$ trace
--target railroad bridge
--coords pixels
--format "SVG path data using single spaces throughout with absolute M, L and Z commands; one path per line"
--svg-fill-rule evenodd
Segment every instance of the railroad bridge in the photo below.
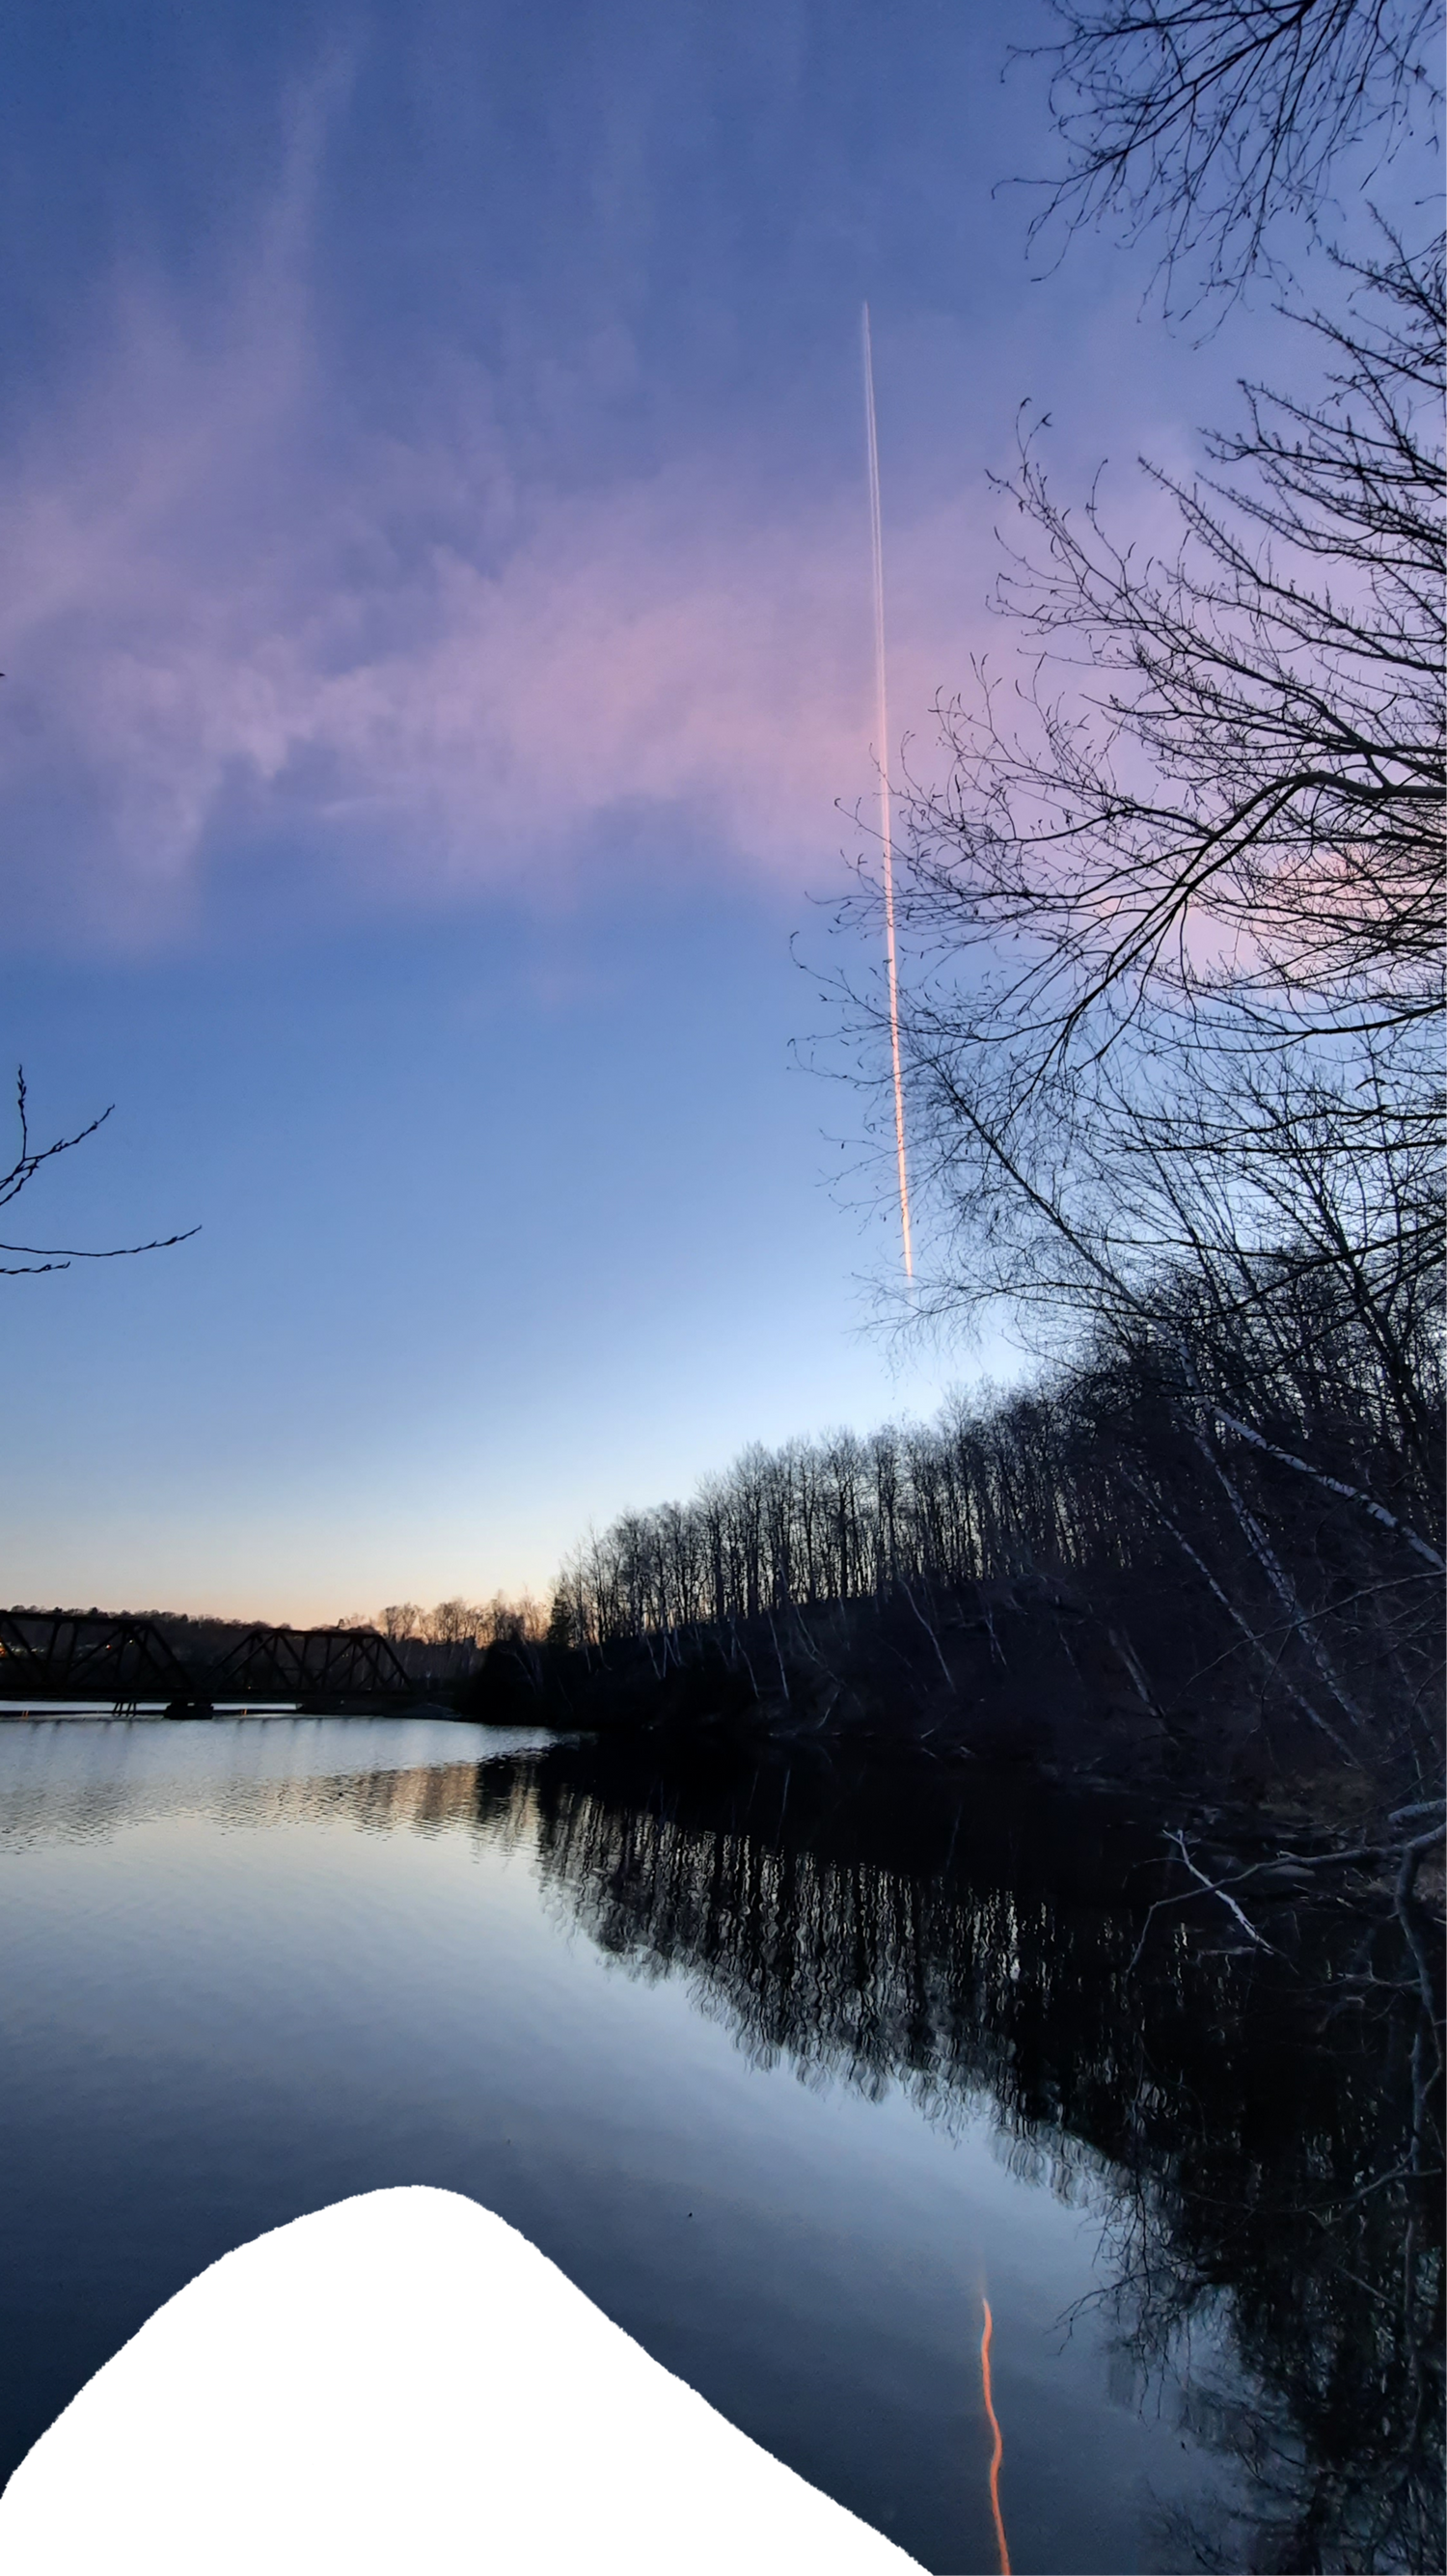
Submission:
M 112 1614 L 0 1610 L 0 1699 L 13 1702 L 96 1701 L 125 1714 L 144 1702 L 162 1702 L 170 1715 L 210 1715 L 217 1703 L 284 1702 L 312 1712 L 344 1713 L 417 1702 L 425 1686 L 424 1677 L 410 1672 L 391 1642 L 375 1630 L 346 1628 L 292 1629 L 259 1625 L 231 1633 L 218 1653 L 189 1648 L 156 1619 Z

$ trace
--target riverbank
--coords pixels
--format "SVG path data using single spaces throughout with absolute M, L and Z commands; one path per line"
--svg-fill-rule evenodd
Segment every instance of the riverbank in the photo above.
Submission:
M 1210 1652 L 1214 1640 L 1187 1600 L 1165 1593 L 1133 1606 L 1129 1627 L 1115 1604 L 1043 1577 L 976 1582 L 951 1593 L 904 1585 L 887 1595 L 570 1649 L 516 1639 L 491 1646 L 477 1674 L 451 1696 L 458 1712 L 491 1723 L 523 1723 L 779 1754 L 902 1764 L 923 1774 L 965 1776 L 975 1769 L 1016 1776 L 1043 1789 L 1124 1795 L 1178 1821 L 1220 1807 L 1244 1819 L 1264 1810 L 1353 1831 L 1440 1787 L 1395 1752 L 1353 1746 L 1283 1696 L 1273 1705 Z

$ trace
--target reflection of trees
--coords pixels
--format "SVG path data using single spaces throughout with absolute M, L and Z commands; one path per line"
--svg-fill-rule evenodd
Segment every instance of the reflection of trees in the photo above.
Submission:
M 1012 2167 L 1102 2210 L 1108 2299 L 1121 2357 L 1145 2383 L 1176 2382 L 1194 2430 L 1240 2463 L 1245 2509 L 1214 2531 L 1162 2523 L 1158 2565 L 1273 2570 L 1424 2570 L 1443 2564 L 1440 2497 L 1442 2279 L 1439 2145 L 1416 1997 L 1402 1987 L 1390 1916 L 1298 1899 L 1256 1900 L 1273 1954 L 1235 1949 L 1218 1907 L 1159 1916 L 1131 1972 L 1155 1875 L 1139 1871 L 1134 1905 L 1120 1892 L 1147 1845 L 1097 1805 L 1052 1803 L 1038 1788 L 1004 1793 L 875 1776 L 850 1786 L 824 1766 L 656 1767 L 646 1747 L 562 1743 L 542 1755 L 285 1779 L 63 1778 L 43 1764 L 0 1802 L 0 1842 L 106 1835 L 151 1816 L 198 1811 L 234 1827 L 341 1822 L 372 1831 L 462 1832 L 535 1854 L 550 1899 L 634 1976 L 680 1975 L 756 2063 L 790 2062 L 809 2081 L 842 2077 L 876 2096 L 896 2082 L 944 2121 L 990 2106 Z M 1230 2356 L 1215 2375 L 1187 2347 Z
M 1244 2388 L 1210 2372 L 1184 2388 L 1186 2416 L 1200 2436 L 1242 2464 L 1250 2510 L 1215 2531 L 1167 2526 L 1171 2563 L 1291 2571 L 1329 2568 L 1425 2570 L 1442 2564 L 1440 2469 L 1442 2278 L 1440 2242 L 1418 2185 L 1393 2162 L 1410 2118 L 1401 2054 L 1388 2044 L 1377 2061 L 1347 2067 L 1338 2119 L 1311 2118 L 1281 2157 L 1188 2095 L 1182 2098 L 1174 2163 L 1163 2177 L 1142 2157 L 1117 2183 L 1106 2231 L 1120 2344 L 1142 2377 L 1186 2377 L 1181 2356 L 1206 2321 L 1222 2319 L 1246 2375 Z M 1299 2073 L 1300 2044 L 1276 2068 L 1288 2111 Z
M 1442 2276 L 1433 2136 L 1414 2112 L 1415 2004 L 1396 1984 L 1384 1932 L 1368 1940 L 1345 1910 L 1270 1909 L 1276 1957 L 1222 1949 L 1220 1933 L 1180 1922 L 1151 1941 L 1131 1974 L 1141 1914 L 1118 1900 L 1125 1850 L 1105 1832 L 1065 1818 L 933 1815 L 921 1830 L 858 1799 L 833 1803 L 781 1772 L 660 1780 L 628 1772 L 628 1756 L 575 1749 L 477 1774 L 478 1821 L 486 1834 L 535 1844 L 547 1883 L 596 1942 L 636 1974 L 682 1973 L 758 2062 L 787 2057 L 805 2077 L 842 2076 L 876 2094 L 898 2081 L 942 2116 L 990 2097 L 1014 2163 L 1102 2201 L 1121 2350 L 1146 2378 L 1182 2377 L 1186 2340 L 1218 2326 L 1238 2366 L 1217 2386 L 1186 2384 L 1182 2400 L 1197 2429 L 1245 2469 L 1249 2519 L 1217 2534 L 1162 2529 L 1163 2564 L 1417 2570 L 1442 2563 L 1438 2477 Z

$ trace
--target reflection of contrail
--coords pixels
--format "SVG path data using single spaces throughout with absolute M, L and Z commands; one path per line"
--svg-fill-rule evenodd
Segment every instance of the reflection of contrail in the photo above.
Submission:
M 881 501 L 869 308 L 863 305 L 862 328 L 873 560 L 877 745 L 880 787 L 880 816 L 886 920 L 888 984 L 898 1176 L 905 1276 L 914 1277 L 906 1157 L 900 1046 L 892 852 L 891 804 L 887 771 L 888 739 L 885 656 Z
M 1003 2453 L 1003 2436 L 993 2407 L 991 2372 L 989 2353 L 993 2329 L 992 2315 L 988 2299 L 982 2299 L 984 2326 L 981 2345 L 981 2368 L 985 2409 L 993 2432 L 994 2444 L 989 2473 L 989 2491 L 999 2556 L 1001 2576 L 1011 2576 L 1011 2566 L 999 2497 L 999 2474 Z

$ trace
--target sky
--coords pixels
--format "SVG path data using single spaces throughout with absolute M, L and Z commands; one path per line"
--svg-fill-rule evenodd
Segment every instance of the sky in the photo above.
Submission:
M 1268 299 L 1247 297 L 1209 338 L 1161 323 L 1146 255 L 1091 237 L 1056 262 L 1027 244 L 1032 179 L 1054 166 L 1040 70 L 1004 61 L 1038 27 L 1026 0 L 610 0 L 610 6 L 397 0 L 346 11 L 308 0 L 49 0 L 0 35 L 0 871 L 0 1064 L 24 1064 L 37 1136 L 115 1115 L 11 1209 L 14 1240 L 101 1246 L 200 1227 L 174 1251 L 1 1282 L 8 1384 L 0 1598 L 306 1620 L 547 1585 L 588 1524 L 685 1492 L 751 1441 L 932 1413 L 946 1393 L 1023 1365 L 1006 1318 L 974 1346 L 907 1328 L 888 1164 L 861 1152 L 862 1097 L 830 1079 L 829 925 L 875 784 L 869 534 L 859 343 L 861 301 L 872 307 L 883 489 L 891 743 L 930 775 L 934 698 L 969 686 L 972 655 L 1013 650 L 985 603 L 998 558 L 989 474 L 1009 469 L 1021 402 L 1049 411 L 1052 472 L 1082 491 L 1095 471 L 1144 531 L 1136 453 L 1182 468 L 1273 338 Z

